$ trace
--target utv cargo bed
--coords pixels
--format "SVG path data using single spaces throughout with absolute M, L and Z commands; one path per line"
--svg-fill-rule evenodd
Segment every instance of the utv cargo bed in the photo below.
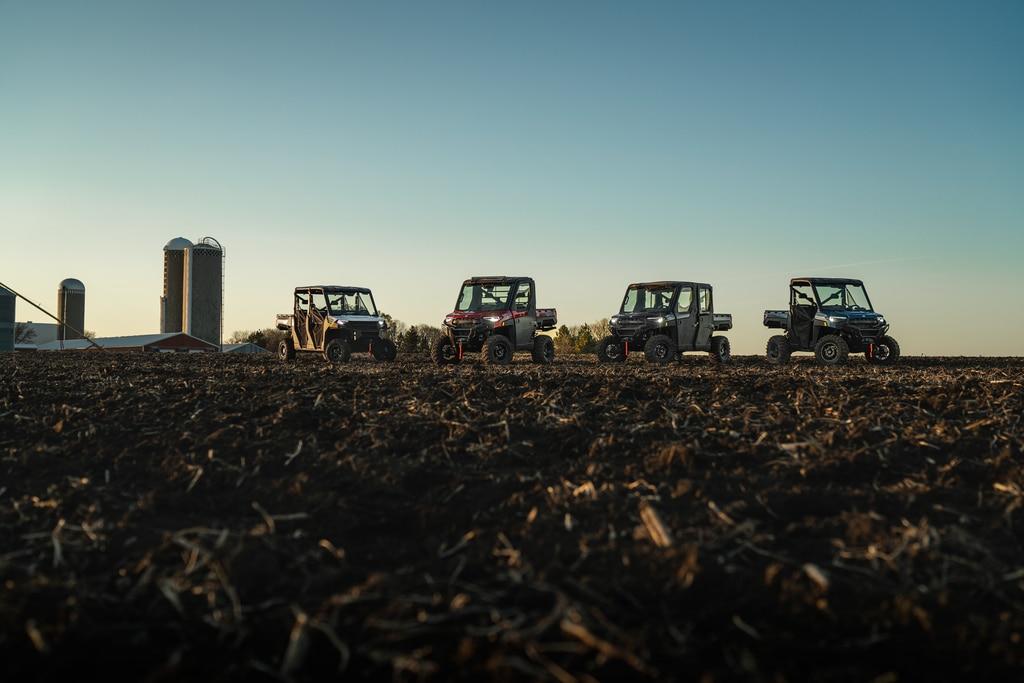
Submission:
M 785 310 L 766 310 L 764 313 L 763 323 L 765 327 L 775 329 L 787 329 L 789 321 L 789 312 Z
M 557 318 L 556 309 L 537 308 L 537 324 L 539 329 L 544 330 L 548 330 L 555 329 L 557 322 Z

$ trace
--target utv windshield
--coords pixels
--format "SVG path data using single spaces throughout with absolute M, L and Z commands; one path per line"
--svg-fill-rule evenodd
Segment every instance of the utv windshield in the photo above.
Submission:
M 483 311 L 504 310 L 509 307 L 509 297 L 514 286 L 513 283 L 468 283 L 463 285 L 455 309 L 457 311 Z
M 842 310 L 873 311 L 864 286 L 859 285 L 840 283 L 817 283 L 814 288 L 822 310 Z
M 628 288 L 621 309 L 620 313 L 639 313 L 660 311 L 668 308 L 674 292 L 674 287 L 636 285 Z
M 349 292 L 328 292 L 327 297 L 330 314 L 337 316 L 344 315 L 359 315 L 374 316 L 378 315 L 372 296 L 368 293 L 353 291 Z

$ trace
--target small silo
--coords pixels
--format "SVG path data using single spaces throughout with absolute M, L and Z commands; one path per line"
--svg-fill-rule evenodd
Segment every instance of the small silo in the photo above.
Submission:
M 15 306 L 16 298 L 13 292 L 3 287 L 0 287 L 0 352 L 13 352 L 15 343 Z
M 187 239 L 180 237 L 171 240 L 164 246 L 164 266 L 163 295 L 160 301 L 160 333 L 175 332 L 185 331 L 184 318 L 184 297 L 186 273 L 185 267 L 186 253 L 194 245 Z
M 85 288 L 82 282 L 73 278 L 69 278 L 62 281 L 58 287 L 57 316 L 60 321 L 58 328 L 58 341 L 81 339 L 85 326 Z
M 220 346 L 222 342 L 223 286 L 223 272 L 224 250 L 217 240 L 210 237 L 205 237 L 185 251 L 185 292 L 184 323 L 186 332 L 205 341 Z

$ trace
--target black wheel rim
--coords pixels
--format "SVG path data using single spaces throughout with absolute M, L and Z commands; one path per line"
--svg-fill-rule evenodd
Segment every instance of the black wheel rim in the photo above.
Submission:
M 886 361 L 890 358 L 891 354 L 891 350 L 886 344 L 881 344 L 876 347 L 874 355 L 875 358 L 880 361 Z
M 823 345 L 821 354 L 823 359 L 830 361 L 835 360 L 838 356 L 838 345 L 834 343 L 828 343 Z
M 328 349 L 328 357 L 331 362 L 336 362 L 340 359 L 341 355 L 341 350 L 338 346 L 333 346 Z
M 494 346 L 493 350 L 493 354 L 496 360 L 504 360 L 506 356 L 506 349 L 504 345 L 499 343 Z
M 453 345 L 448 343 L 442 345 L 441 350 L 441 356 L 446 360 L 452 360 L 455 356 L 455 349 Z
M 605 357 L 611 360 L 618 360 L 620 353 L 619 345 L 612 343 L 606 345 L 604 351 Z
M 549 362 L 553 361 L 554 357 L 554 349 L 552 344 L 546 344 L 543 350 L 543 355 L 546 361 Z
M 667 358 L 669 354 L 669 350 L 667 344 L 658 344 L 655 349 L 655 355 L 659 360 L 663 360 Z

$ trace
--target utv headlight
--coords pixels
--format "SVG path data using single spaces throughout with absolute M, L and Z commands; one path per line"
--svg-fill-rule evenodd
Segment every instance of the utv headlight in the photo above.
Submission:
M 496 323 L 500 321 L 502 317 L 498 316 L 489 316 L 484 318 L 484 321 L 485 320 L 492 323 Z
M 386 329 L 387 325 L 385 321 L 383 320 L 378 320 L 378 324 L 379 328 L 384 329 Z
M 664 323 L 665 321 L 665 317 L 661 316 L 662 317 L 655 317 L 647 318 L 647 320 L 659 325 Z
M 880 315 L 880 316 L 877 317 L 877 322 L 880 324 L 885 324 L 886 322 L 885 317 Z
M 335 319 L 334 321 L 337 326 L 341 327 L 346 325 L 346 321 L 344 320 Z
M 618 323 L 620 317 L 616 316 L 612 316 L 610 319 L 610 324 L 614 325 Z
M 828 316 L 828 320 L 830 324 L 834 324 L 846 321 L 848 317 L 844 316 Z

